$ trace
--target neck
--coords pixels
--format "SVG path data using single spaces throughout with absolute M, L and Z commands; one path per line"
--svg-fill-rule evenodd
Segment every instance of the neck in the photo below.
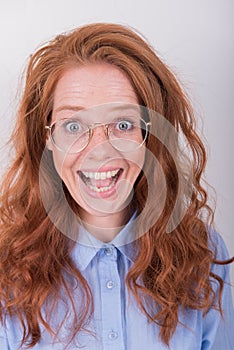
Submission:
M 129 206 L 122 211 L 106 216 L 92 215 L 84 211 L 80 208 L 79 212 L 82 220 L 83 221 L 83 225 L 87 231 L 91 233 L 94 237 L 101 241 L 106 243 L 111 242 L 115 238 L 122 228 L 129 220 L 133 213 L 133 209 Z

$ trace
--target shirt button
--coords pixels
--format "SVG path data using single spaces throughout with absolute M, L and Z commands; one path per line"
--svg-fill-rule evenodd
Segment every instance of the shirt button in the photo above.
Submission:
M 110 280 L 110 282 L 109 280 L 106 284 L 106 286 L 108 289 L 112 289 L 114 286 L 114 282 Z
M 108 256 L 112 255 L 113 251 L 113 248 L 111 247 L 106 247 L 105 250 L 104 249 L 106 255 Z
M 110 340 L 114 340 L 118 338 L 118 333 L 114 331 L 111 331 L 108 335 L 108 337 Z

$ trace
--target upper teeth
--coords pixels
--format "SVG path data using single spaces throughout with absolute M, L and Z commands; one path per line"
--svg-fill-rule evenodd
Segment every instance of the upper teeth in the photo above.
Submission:
M 82 172 L 85 177 L 88 178 L 92 179 L 93 177 L 96 180 L 105 180 L 106 178 L 110 178 L 115 176 L 118 173 L 119 169 L 116 169 L 118 170 L 103 172 Z

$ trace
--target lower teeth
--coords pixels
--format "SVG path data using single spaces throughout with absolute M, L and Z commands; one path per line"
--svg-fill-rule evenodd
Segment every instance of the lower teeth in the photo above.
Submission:
M 101 187 L 99 188 L 95 186 L 88 185 L 88 187 L 92 190 L 96 192 L 104 192 L 110 190 L 114 185 L 116 181 L 114 181 L 110 186 L 106 187 Z
M 108 186 L 104 187 L 101 187 L 99 188 L 88 183 L 88 181 L 85 181 L 85 184 L 92 190 L 99 193 L 102 192 L 108 191 L 109 190 L 114 186 L 116 182 L 118 177 L 116 175 L 113 179 L 112 183 Z

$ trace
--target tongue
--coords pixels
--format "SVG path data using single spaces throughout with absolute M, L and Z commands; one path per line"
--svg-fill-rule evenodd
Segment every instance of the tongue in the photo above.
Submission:
M 108 178 L 104 180 L 96 180 L 92 178 L 93 179 L 89 179 L 89 181 L 92 186 L 96 186 L 97 188 L 106 187 L 110 186 L 113 181 L 113 178 Z

